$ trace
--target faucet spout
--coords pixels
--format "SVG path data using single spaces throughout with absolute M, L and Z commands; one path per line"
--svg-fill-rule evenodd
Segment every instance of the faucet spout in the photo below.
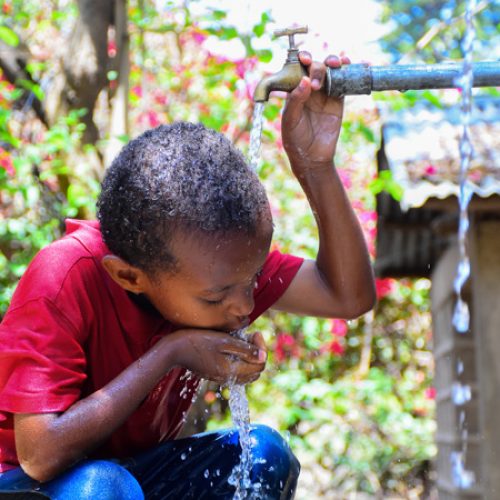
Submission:
M 264 102 L 268 100 L 271 91 L 282 91 L 289 92 L 296 88 L 302 79 L 307 73 L 305 69 L 300 62 L 298 55 L 298 50 L 295 44 L 294 37 L 297 34 L 302 34 L 307 33 L 308 29 L 306 25 L 302 27 L 289 28 L 275 31 L 275 37 L 288 36 L 290 47 L 289 47 L 286 61 L 283 67 L 279 72 L 262 79 L 257 86 L 254 92 L 254 102 Z
M 282 91 L 289 92 L 296 88 L 300 82 L 302 78 L 306 73 L 304 67 L 298 62 L 294 62 L 292 63 L 286 63 L 279 72 L 263 78 L 258 84 L 254 92 L 253 98 L 254 102 L 264 102 L 268 100 L 271 91 Z

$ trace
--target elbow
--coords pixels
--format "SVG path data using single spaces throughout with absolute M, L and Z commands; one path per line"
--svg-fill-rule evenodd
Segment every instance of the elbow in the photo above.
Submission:
M 52 480 L 68 467 L 68 462 L 58 455 L 56 449 L 51 452 L 49 446 L 45 447 L 42 445 L 28 453 L 18 454 L 20 466 L 27 475 L 38 482 L 46 482 Z
M 43 483 L 55 478 L 59 471 L 56 467 L 54 467 L 49 464 L 38 461 L 32 460 L 24 460 L 20 459 L 20 466 L 25 473 L 31 478 L 36 481 Z
M 356 319 L 372 310 L 375 307 L 377 300 L 375 288 L 374 286 L 373 289 L 365 290 L 361 293 L 357 294 L 356 293 L 353 299 L 352 296 L 350 300 L 345 302 L 343 309 L 344 314 L 342 315 L 344 319 L 348 320 L 352 320 Z

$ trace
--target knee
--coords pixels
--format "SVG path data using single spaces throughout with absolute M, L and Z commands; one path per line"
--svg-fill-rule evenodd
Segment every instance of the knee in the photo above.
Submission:
M 265 425 L 253 425 L 251 429 L 251 441 L 253 465 L 253 475 L 262 485 L 265 490 L 270 490 L 282 492 L 277 498 L 286 498 L 292 495 L 295 489 L 300 471 L 300 464 L 287 443 L 277 431 Z
M 103 460 L 89 460 L 77 465 L 55 480 L 51 481 L 48 485 L 48 493 L 52 493 L 51 498 L 70 498 L 74 500 L 97 498 L 104 500 L 143 500 L 144 496 L 140 485 L 131 473 L 123 467 L 116 463 Z

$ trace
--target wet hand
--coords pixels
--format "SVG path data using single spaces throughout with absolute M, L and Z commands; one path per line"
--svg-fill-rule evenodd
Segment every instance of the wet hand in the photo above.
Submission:
M 306 52 L 299 52 L 299 58 L 302 64 L 307 68 L 308 76 L 303 77 L 298 86 L 288 96 L 282 119 L 282 136 L 284 146 L 294 169 L 311 168 L 318 165 L 326 165 L 331 166 L 335 152 L 340 131 L 343 112 L 343 99 L 330 98 L 321 89 L 325 83 L 327 67 L 337 68 L 350 63 L 349 57 L 331 55 L 327 57 L 323 63 L 313 61 L 311 55 Z
M 267 352 L 262 335 L 258 333 L 248 336 L 248 341 L 239 339 L 222 332 L 210 330 L 185 329 L 172 334 L 177 337 L 176 363 L 188 369 L 201 377 L 223 385 L 231 381 L 241 384 L 245 384 L 256 380 L 264 369 L 267 358 Z

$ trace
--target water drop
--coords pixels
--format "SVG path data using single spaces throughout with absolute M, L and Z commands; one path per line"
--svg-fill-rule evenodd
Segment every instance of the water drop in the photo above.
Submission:
M 470 316 L 468 305 L 460 298 L 459 298 L 455 306 L 452 322 L 453 322 L 453 325 L 457 332 L 461 333 L 465 333 L 469 330 Z
M 472 395 L 471 394 L 471 387 L 468 385 L 463 385 L 458 382 L 454 382 L 451 389 L 451 394 L 453 403 L 458 406 L 464 405 L 466 403 L 471 400 Z
M 461 489 L 468 489 L 474 484 L 475 480 L 475 476 L 474 472 L 465 469 L 465 464 L 464 453 L 456 451 L 452 451 L 450 454 L 450 459 L 452 472 L 452 476 L 453 482 L 455 486 Z

